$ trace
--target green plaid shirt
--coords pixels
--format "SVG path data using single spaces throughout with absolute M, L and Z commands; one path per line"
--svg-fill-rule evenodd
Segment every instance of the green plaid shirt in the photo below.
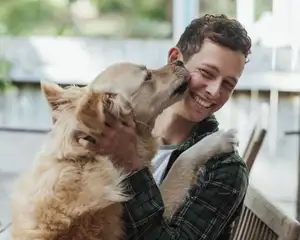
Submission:
M 195 239 L 200 240 L 225 240 L 229 239 L 231 225 L 234 220 L 240 213 L 248 185 L 248 171 L 245 164 L 237 152 L 228 154 L 224 154 L 209 160 L 205 166 L 204 171 L 199 171 L 196 185 L 192 186 L 186 199 L 174 215 L 171 220 L 167 222 L 163 218 L 164 205 L 162 199 L 159 189 L 152 176 L 148 168 L 144 168 L 129 175 L 125 180 L 129 193 L 134 194 L 134 198 L 124 204 L 125 211 L 124 215 L 126 227 L 126 237 L 123 239 L 134 240 L 139 239 L 148 240 L 159 239 L 166 240 L 168 239 L 191 240 Z M 195 126 L 188 140 L 177 149 L 172 152 L 165 175 L 179 155 L 188 148 L 209 134 L 218 130 L 218 123 L 213 115 Z

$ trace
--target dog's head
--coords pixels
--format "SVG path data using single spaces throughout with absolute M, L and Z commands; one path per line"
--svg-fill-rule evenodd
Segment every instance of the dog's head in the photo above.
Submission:
M 144 66 L 130 63 L 120 63 L 112 65 L 99 75 L 96 78 L 89 86 L 89 91 L 95 93 L 113 93 L 109 99 L 112 103 L 119 111 L 127 113 L 132 109 L 136 120 L 145 124 L 151 124 L 159 114 L 166 108 L 182 98 L 187 88 L 189 74 L 180 60 L 173 63 L 166 65 L 159 69 L 148 69 Z
M 182 62 L 178 61 L 158 69 L 148 69 L 144 66 L 130 63 L 120 63 L 112 65 L 105 70 L 100 74 L 88 85 L 82 88 L 73 86 L 64 89 L 56 84 L 43 81 L 41 84 L 42 89 L 47 101 L 51 107 L 53 120 L 55 124 L 54 128 L 58 129 L 66 137 L 72 138 L 76 132 L 83 132 L 89 135 L 98 134 L 102 132 L 104 125 L 104 111 L 108 111 L 117 118 L 121 118 L 126 115 L 133 114 L 136 121 L 148 126 L 152 126 L 156 117 L 166 108 L 182 98 L 186 92 L 189 73 L 184 67 Z

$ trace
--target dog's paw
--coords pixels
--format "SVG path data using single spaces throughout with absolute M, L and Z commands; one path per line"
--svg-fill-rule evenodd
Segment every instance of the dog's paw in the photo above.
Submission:
M 237 136 L 237 130 L 235 129 L 230 129 L 226 131 L 222 130 L 218 132 L 219 136 L 219 140 L 218 138 L 220 149 L 220 153 L 226 153 L 234 151 L 239 145 L 239 142 Z
M 198 167 L 203 165 L 210 159 L 215 156 L 220 154 L 225 153 L 233 152 L 238 145 L 237 130 L 231 129 L 226 131 L 222 130 L 218 131 L 207 136 L 187 150 L 181 154 L 181 158 L 184 163 L 191 166 L 196 166 Z
M 208 136 L 203 139 L 203 145 L 204 143 L 211 154 L 215 154 L 228 153 L 233 151 L 238 147 L 239 143 L 237 136 L 237 130 L 235 129 L 230 129 L 226 131 L 224 130 L 220 130 Z

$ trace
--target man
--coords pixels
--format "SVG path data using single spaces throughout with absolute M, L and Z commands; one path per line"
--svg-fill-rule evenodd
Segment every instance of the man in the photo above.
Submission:
M 189 92 L 186 98 L 165 110 L 157 119 L 154 127 L 153 134 L 161 138 L 164 144 L 153 161 L 155 181 L 148 168 L 142 168 L 136 153 L 135 145 L 134 124 L 124 125 L 110 118 L 110 126 L 106 130 L 99 143 L 104 152 L 122 156 L 122 162 L 116 163 L 122 166 L 130 173 L 125 181 L 130 192 L 134 194 L 134 198 L 124 204 L 126 228 L 126 239 L 190 239 L 212 240 L 217 239 L 229 239 L 230 227 L 236 216 L 241 212 L 241 208 L 248 184 L 248 172 L 244 163 L 236 151 L 232 153 L 210 159 L 203 169 L 199 172 L 196 185 L 192 186 L 186 199 L 170 221 L 166 222 L 163 218 L 164 205 L 157 184 L 161 183 L 176 159 L 182 152 L 191 147 L 204 137 L 218 129 L 218 123 L 213 114 L 223 106 L 230 97 L 243 71 L 251 46 L 251 41 L 246 31 L 236 20 L 232 20 L 223 15 L 206 15 L 198 19 L 193 20 L 181 36 L 176 46 L 170 49 L 168 53 L 168 62 L 182 60 L 191 74 L 191 79 L 189 83 Z M 122 143 L 128 147 L 122 153 L 118 147 Z

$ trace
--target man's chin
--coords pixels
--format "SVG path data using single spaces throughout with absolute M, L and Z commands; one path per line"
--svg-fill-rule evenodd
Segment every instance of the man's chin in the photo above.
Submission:
M 187 113 L 188 120 L 192 122 L 199 122 L 203 120 L 210 115 L 210 111 L 200 111 L 202 112 L 197 111 L 193 111 L 186 109 L 188 110 Z
M 200 107 L 195 108 L 195 106 L 186 106 L 186 110 L 187 114 L 189 117 L 190 121 L 196 122 L 200 122 L 201 121 L 210 115 L 212 111 L 212 109 L 208 108 L 198 108 Z

